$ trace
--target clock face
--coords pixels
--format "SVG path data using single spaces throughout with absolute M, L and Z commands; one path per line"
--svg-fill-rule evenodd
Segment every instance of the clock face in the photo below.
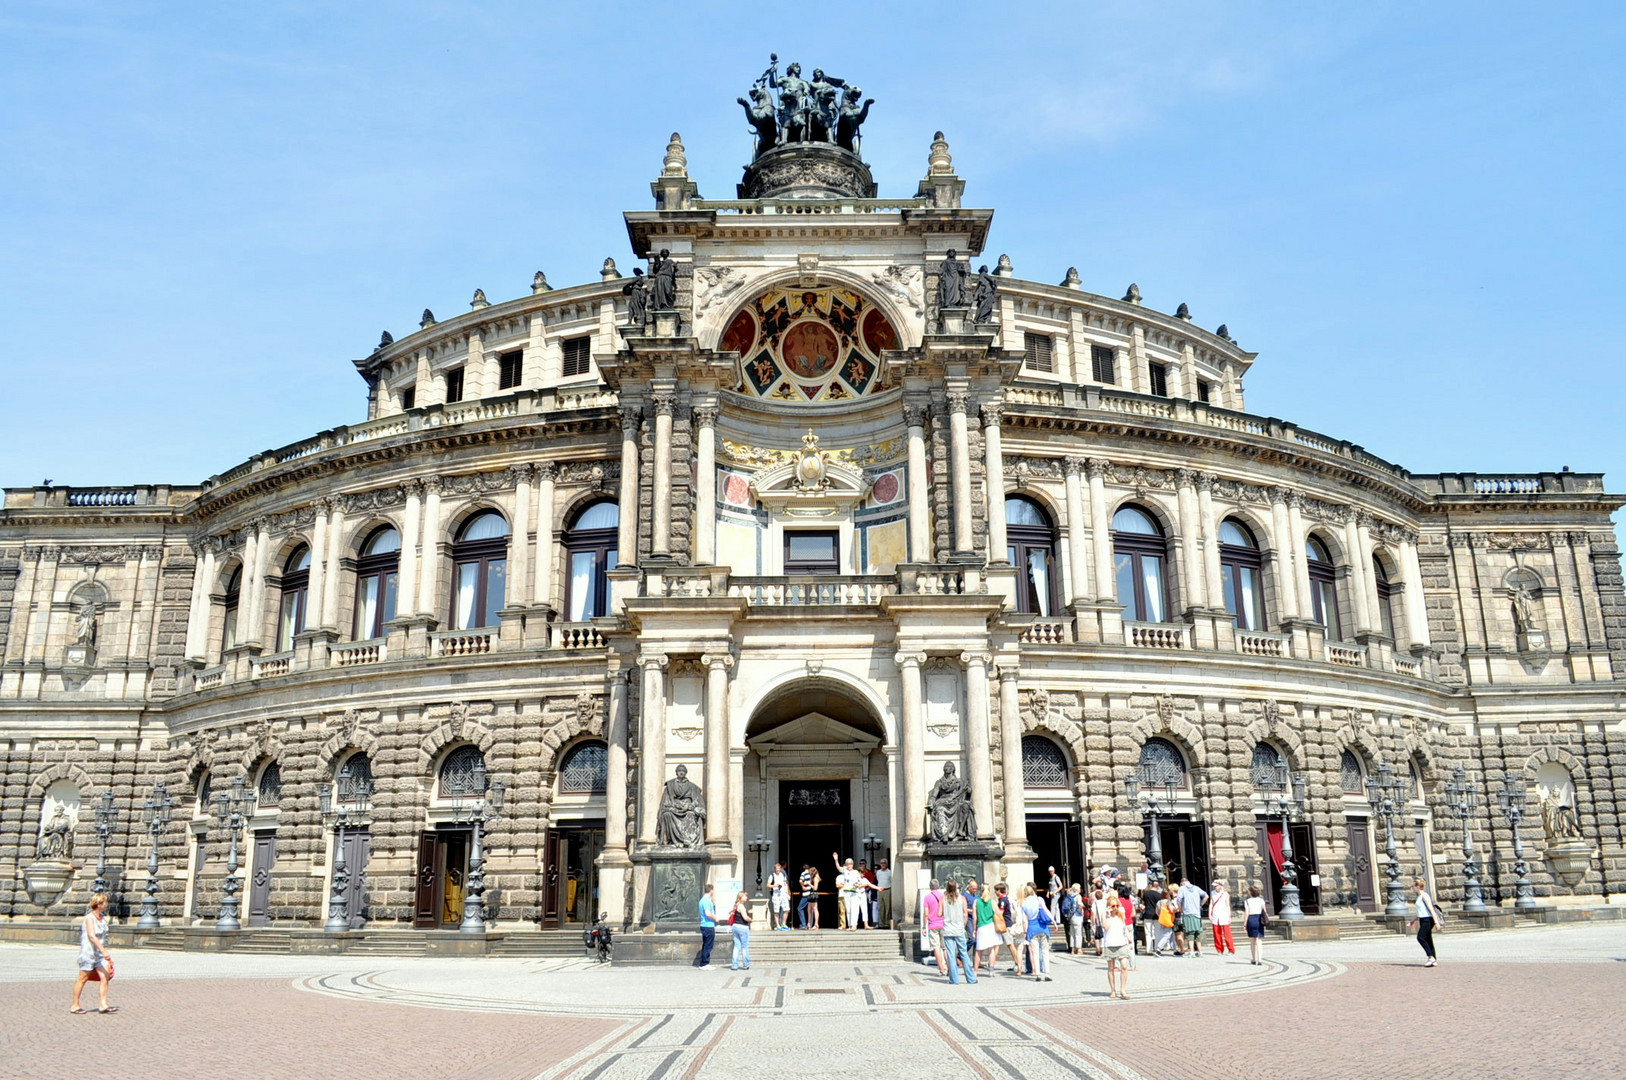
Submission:
M 774 289 L 758 297 L 735 315 L 722 336 L 720 349 L 740 353 L 741 378 L 738 391 L 778 401 L 809 403 L 847 400 L 881 389 L 881 351 L 899 347 L 900 339 L 894 326 L 860 294 L 846 289 L 822 287 L 807 289 Z

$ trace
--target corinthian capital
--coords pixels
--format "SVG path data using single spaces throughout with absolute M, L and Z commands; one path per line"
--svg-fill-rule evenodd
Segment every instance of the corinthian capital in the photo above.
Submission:
M 676 396 L 671 394 L 655 394 L 652 399 L 657 416 L 673 416 L 676 406 Z
M 904 405 L 903 413 L 908 427 L 924 427 L 929 414 L 927 407 L 920 405 Z
M 1075 477 L 1084 473 L 1088 463 L 1086 458 L 1071 456 L 1065 459 L 1063 466 L 1065 475 L 1069 477 Z
M 1110 467 L 1110 462 L 1105 459 L 1097 458 L 1088 458 L 1086 462 L 1086 470 L 1089 479 L 1104 478 Z
M 969 406 L 969 394 L 964 392 L 951 392 L 946 395 L 948 408 L 951 414 L 965 414 Z
M 1003 402 L 993 401 L 982 404 L 980 408 L 981 418 L 986 426 L 997 426 L 1001 424 L 1004 407 Z
M 714 427 L 718 416 L 718 409 L 713 406 L 701 406 L 693 408 L 693 415 L 696 425 L 701 428 Z
M 638 431 L 642 413 L 638 407 L 630 405 L 621 405 L 619 409 L 620 421 L 623 431 L 634 434 Z

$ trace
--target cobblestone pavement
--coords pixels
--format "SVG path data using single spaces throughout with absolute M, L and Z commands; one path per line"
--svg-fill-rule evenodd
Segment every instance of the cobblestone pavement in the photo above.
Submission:
M 1425 970 L 1410 939 L 1273 946 L 1263 968 L 1229 957 L 1139 959 L 1128 1002 L 1108 1001 L 1099 960 L 1056 955 L 1053 982 L 986 976 L 977 986 L 950 986 L 932 969 L 903 962 L 756 966 L 752 971 L 603 968 L 580 961 L 233 955 L 120 951 L 114 1016 L 69 1016 L 73 948 L 0 945 L 0 1077 L 62 1077 L 135 1072 L 179 1078 L 247 1067 L 257 1079 L 308 1076 L 641 1080 L 752 1077 L 771 1071 L 826 1078 L 886 1074 L 1117 1080 L 1203 1080 L 1208 1077 L 1516 1080 L 1619 1075 L 1615 1040 L 1626 999 L 1626 926 L 1598 925 L 1441 937 L 1442 966 Z

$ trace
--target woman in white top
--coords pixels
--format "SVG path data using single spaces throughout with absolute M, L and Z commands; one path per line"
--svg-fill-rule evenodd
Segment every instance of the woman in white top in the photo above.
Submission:
M 1047 920 L 1049 913 L 1044 901 L 1038 894 L 1034 886 L 1030 883 L 1024 886 L 1022 910 L 1025 921 L 1030 964 L 1036 981 L 1052 981 L 1049 971 L 1048 957 L 1051 943 Z
M 97 1011 L 104 1014 L 118 1011 L 116 1006 L 109 1006 L 107 998 L 109 984 L 113 974 L 111 955 L 105 944 L 108 922 L 106 915 L 108 899 L 105 893 L 96 893 L 90 898 L 89 907 L 81 922 L 81 939 L 78 960 L 78 977 L 73 989 L 71 1011 L 77 1015 L 85 1012 L 80 1003 L 81 994 L 87 981 L 91 980 L 93 972 L 98 980 L 99 1006 Z
M 1107 960 L 1107 974 L 1110 994 L 1112 998 L 1128 999 L 1127 988 L 1128 971 L 1134 948 L 1130 932 L 1124 918 L 1121 904 L 1115 902 L 1105 904 L 1102 916 L 1100 942 Z
M 1218 956 L 1228 951 L 1233 956 L 1236 952 L 1231 929 L 1231 898 L 1223 882 L 1215 882 L 1210 892 L 1210 908 L 1209 912 L 1215 951 Z
M 1249 887 L 1249 898 L 1245 901 L 1246 931 L 1250 946 L 1250 962 L 1255 965 L 1262 964 L 1264 931 L 1266 920 L 1266 907 L 1258 886 L 1254 885 Z
M 1409 925 L 1416 927 L 1418 943 L 1423 949 L 1427 958 L 1424 967 L 1437 967 L 1437 960 L 1433 943 L 1433 932 L 1439 921 L 1443 921 L 1443 916 L 1426 890 L 1425 882 L 1421 878 L 1415 879 L 1412 886 L 1415 892 L 1415 916 Z

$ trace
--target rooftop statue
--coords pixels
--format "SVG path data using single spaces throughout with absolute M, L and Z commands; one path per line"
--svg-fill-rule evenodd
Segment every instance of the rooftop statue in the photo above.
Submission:
M 857 154 L 860 130 L 875 99 L 863 99 L 860 90 L 843 79 L 826 74 L 822 69 L 814 69 L 811 80 L 803 78 L 800 63 L 791 62 L 780 75 L 777 54 L 770 54 L 771 65 L 756 80 L 747 98 L 737 98 L 756 136 L 756 157 L 778 146 L 804 142 L 836 145 Z
M 648 288 L 649 282 L 645 279 L 641 268 L 633 268 L 633 279 L 621 289 L 627 297 L 627 311 L 630 325 L 640 328 L 646 324 L 648 307 Z
M 649 309 L 656 311 L 674 310 L 676 306 L 677 292 L 677 264 L 672 260 L 668 249 L 661 249 L 650 267 L 651 283 L 649 297 Z
M 950 248 L 939 268 L 938 301 L 940 308 L 959 308 L 965 306 L 968 265 L 957 261 L 957 252 Z

